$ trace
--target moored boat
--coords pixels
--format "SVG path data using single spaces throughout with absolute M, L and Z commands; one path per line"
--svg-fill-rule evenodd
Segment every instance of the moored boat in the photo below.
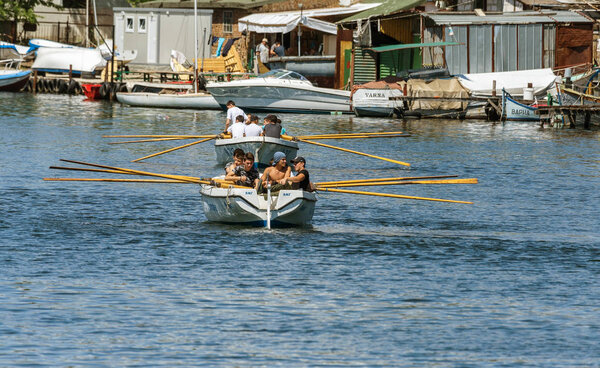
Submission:
M 31 74 L 30 70 L 25 71 L 19 70 L 4 69 L 0 71 L 0 91 L 17 92 L 21 90 L 27 83 L 29 79 Z
M 315 193 L 301 190 L 283 190 L 273 193 L 269 196 L 265 194 L 258 194 L 254 188 L 221 188 L 216 186 L 203 184 L 200 191 L 205 215 L 209 221 L 244 225 L 275 227 L 304 226 L 310 224 L 313 216 L 317 198 Z
M 527 105 L 512 98 L 510 94 L 503 90 L 502 99 L 502 110 L 503 120 L 510 120 L 533 121 L 539 121 L 540 119 L 539 115 L 535 113 L 538 110 L 536 106 Z
M 31 69 L 45 72 L 62 73 L 67 73 L 71 71 L 75 74 L 89 73 L 93 74 L 103 69 L 106 65 L 106 61 L 102 56 L 100 50 L 96 49 L 91 49 L 76 47 L 69 48 L 65 47 L 56 48 L 50 47 L 39 47 L 36 52 L 36 57 Z
M 287 112 L 304 113 L 328 113 L 335 112 L 350 113 L 350 91 L 317 87 L 300 74 L 292 71 L 277 69 L 261 75 L 256 78 L 237 80 L 226 82 L 209 83 L 206 87 L 222 108 L 226 110 L 226 105 L 229 100 L 235 101 L 236 105 L 244 110 L 253 111 Z
M 352 109 L 357 116 L 380 117 L 391 117 L 395 114 L 401 116 L 402 100 L 396 98 L 404 96 L 399 83 L 387 83 L 383 81 L 376 82 L 371 82 L 361 85 L 355 87 L 352 96 Z
M 117 100 L 121 103 L 133 106 L 148 107 L 182 108 L 197 109 L 215 109 L 220 110 L 221 108 L 215 99 L 208 93 L 158 93 L 136 92 L 118 92 L 116 95 Z
M 236 148 L 240 148 L 245 152 L 250 152 L 254 154 L 255 160 L 260 166 L 264 166 L 268 165 L 275 152 L 279 151 L 284 153 L 289 160 L 297 156 L 298 147 L 298 143 L 294 141 L 290 141 L 279 138 L 275 138 L 262 136 L 256 137 L 227 138 L 215 140 L 215 149 L 217 156 L 217 161 L 222 164 L 232 161 L 233 152 Z

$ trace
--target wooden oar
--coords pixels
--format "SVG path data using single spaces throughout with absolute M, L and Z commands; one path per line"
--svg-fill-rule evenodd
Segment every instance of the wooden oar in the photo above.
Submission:
M 52 166 L 48 167 L 51 169 L 68 170 L 77 171 L 96 172 L 111 173 L 120 174 L 137 175 L 132 173 L 116 170 L 93 169 L 87 168 L 62 167 L 57 166 Z
M 161 141 L 180 140 L 195 139 L 193 138 L 186 137 L 180 138 L 176 137 L 173 137 L 169 138 L 157 138 L 147 139 L 137 140 L 127 141 L 113 142 L 109 142 L 109 144 L 120 144 L 137 143 L 154 142 Z
M 177 150 L 195 145 L 201 143 L 217 138 L 214 135 L 213 137 L 194 142 L 184 145 L 176 147 L 163 151 L 153 154 L 136 159 L 131 161 L 132 162 L 136 162 L 149 158 L 168 153 Z
M 394 135 L 403 134 L 405 133 L 400 131 L 397 131 L 393 132 L 367 132 L 345 133 L 325 133 L 313 135 L 305 135 L 300 137 L 309 137 L 311 138 L 317 136 L 354 136 L 358 135 L 365 136 L 371 136 L 384 135 L 382 136 L 390 135 Z
M 197 139 L 202 138 L 210 138 L 216 136 L 213 134 L 209 135 L 104 135 L 101 137 L 106 138 L 193 138 Z
M 156 183 L 179 184 L 193 184 L 192 182 L 179 180 L 159 179 L 125 179 L 103 178 L 43 178 L 43 180 L 48 181 L 69 181 L 104 182 L 122 182 L 145 183 Z
M 367 195 L 385 197 L 395 198 L 410 199 L 431 201 L 444 202 L 456 203 L 469 204 L 473 204 L 473 202 L 462 201 L 441 199 L 433 198 L 422 197 L 410 196 L 394 194 L 380 193 L 359 191 L 339 189 L 327 188 L 317 189 L 320 191 L 345 193 L 352 194 Z
M 200 178 L 188 176 L 178 175 L 172 175 L 155 173 L 123 168 L 115 167 L 104 165 L 89 163 L 78 161 L 64 159 L 60 159 L 60 161 L 73 163 L 83 165 L 102 168 L 112 170 L 120 171 L 126 173 L 133 173 L 138 175 L 147 176 L 151 176 L 160 177 L 168 179 L 180 180 L 194 183 L 203 184 L 211 184 L 207 181 L 200 180 Z
M 449 178 L 454 178 L 459 176 L 457 175 L 441 175 L 437 176 L 426 176 L 404 177 L 378 178 L 370 179 L 361 179 L 349 180 L 333 181 L 313 183 L 316 185 L 343 184 L 348 183 L 371 182 L 391 181 L 408 180 L 430 179 Z
M 216 184 L 217 187 L 223 187 L 227 188 L 231 187 L 248 188 L 248 187 L 239 186 L 234 184 L 226 183 L 221 183 L 215 182 L 210 179 L 201 179 L 197 177 L 186 176 L 180 175 L 172 175 L 155 173 L 142 171 L 138 170 L 115 167 L 104 165 L 90 163 L 72 160 L 60 159 L 60 161 L 83 165 L 102 168 L 105 169 L 112 170 L 116 173 L 127 174 L 132 174 L 144 176 L 151 176 L 158 177 L 180 181 L 192 183 L 203 184 L 211 185 Z
M 475 178 L 470 178 L 466 179 L 459 179 L 437 180 L 425 180 L 403 181 L 376 182 L 368 183 L 355 183 L 337 184 L 321 185 L 317 185 L 317 188 L 327 188 L 344 187 L 367 186 L 399 185 L 420 184 L 477 184 L 478 180 Z
M 296 139 L 309 139 L 313 140 L 330 139 L 361 139 L 378 138 L 401 137 L 409 137 L 412 135 L 404 134 L 399 134 L 397 135 L 374 136 L 359 135 L 345 136 L 297 136 Z
M 382 160 L 402 165 L 406 166 L 410 166 L 410 164 L 405 162 L 390 159 L 374 155 L 372 155 L 343 148 L 329 145 L 325 144 L 302 139 L 297 139 L 302 142 L 316 145 L 333 149 L 341 150 L 342 151 L 359 155 L 361 155 Z

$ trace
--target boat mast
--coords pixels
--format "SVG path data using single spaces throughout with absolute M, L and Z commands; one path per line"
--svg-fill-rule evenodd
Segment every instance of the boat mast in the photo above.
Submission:
M 195 49 L 194 68 L 194 89 L 195 93 L 198 93 L 198 35 L 197 12 L 197 0 L 194 0 L 194 45 Z

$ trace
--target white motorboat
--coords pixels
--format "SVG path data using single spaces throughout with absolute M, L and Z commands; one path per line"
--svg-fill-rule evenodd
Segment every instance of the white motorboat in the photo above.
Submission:
M 93 74 L 103 69 L 106 65 L 106 60 L 102 57 L 101 50 L 76 47 L 66 48 L 68 47 L 39 47 L 36 51 L 36 57 L 31 69 L 35 70 L 56 73 L 68 73 L 71 69 L 73 73 L 78 74 L 85 73 L 89 73 Z
M 325 113 L 338 112 L 351 113 L 350 96 L 350 91 L 317 87 L 300 74 L 292 71 L 277 69 L 254 78 L 237 80 L 226 82 L 207 83 L 206 88 L 214 97 L 222 108 L 226 110 L 226 105 L 229 100 L 233 100 L 237 106 L 245 110 L 252 111 L 286 112 L 303 113 Z
M 158 93 L 136 92 L 118 92 L 116 95 L 117 100 L 121 103 L 133 106 L 148 107 L 179 108 L 206 110 L 206 109 L 221 110 L 220 106 L 210 94 L 206 93 Z
M 472 96 L 481 97 L 487 97 L 492 95 L 492 89 L 495 84 L 497 96 L 501 94 L 503 90 L 515 97 L 523 97 L 526 88 L 531 83 L 533 96 L 540 96 L 545 95 L 548 90 L 553 87 L 556 81 L 560 79 L 553 73 L 552 69 L 547 68 L 545 69 L 523 70 L 506 72 L 480 73 L 457 75 L 459 82 L 469 91 Z
M 224 188 L 203 184 L 200 191 L 202 198 L 204 212 L 206 217 L 209 221 L 253 226 L 280 227 L 303 226 L 310 224 L 313 216 L 317 198 L 315 193 L 301 190 L 281 190 L 270 195 L 264 194 L 259 195 L 254 188 Z
M 289 161 L 297 156 L 298 147 L 298 143 L 294 141 L 290 141 L 279 138 L 275 138 L 262 136 L 256 137 L 227 138 L 215 140 L 215 149 L 217 156 L 217 161 L 221 164 L 225 164 L 232 161 L 233 153 L 236 148 L 240 148 L 245 152 L 252 152 L 255 157 L 255 161 L 261 166 L 267 166 L 272 158 L 275 152 L 279 151 L 284 153 Z

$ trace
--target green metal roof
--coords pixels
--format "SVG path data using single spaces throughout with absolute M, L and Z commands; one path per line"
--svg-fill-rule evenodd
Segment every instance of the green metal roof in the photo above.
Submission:
M 397 50 L 404 49 L 416 48 L 427 47 L 438 47 L 449 46 L 462 45 L 458 42 L 431 42 L 429 43 L 421 43 L 403 44 L 389 45 L 369 48 L 365 50 L 371 50 L 378 53 Z
M 354 22 L 358 20 L 366 19 L 372 17 L 379 17 L 397 13 L 404 10 L 411 9 L 426 2 L 426 0 L 365 0 L 360 3 L 376 3 L 381 2 L 382 4 L 378 6 L 353 15 L 336 22 L 341 23 Z

